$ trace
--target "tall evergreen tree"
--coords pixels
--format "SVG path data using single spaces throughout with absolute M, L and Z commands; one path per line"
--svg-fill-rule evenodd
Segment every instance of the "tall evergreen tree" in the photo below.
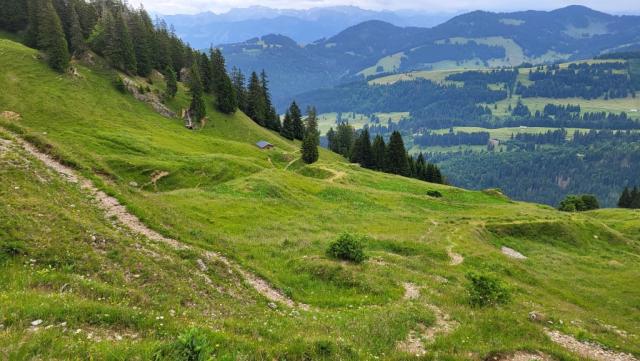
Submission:
M 631 201 L 629 207 L 629 208 L 636 209 L 640 209 L 640 188 L 639 190 L 637 186 L 635 186 L 632 191 L 631 194 Z
M 189 110 L 192 118 L 192 121 L 196 122 L 200 120 L 206 116 L 206 109 L 203 97 L 203 87 L 198 68 L 196 64 L 191 67 L 190 78 L 190 92 L 192 97 Z
M 28 25 L 28 13 L 27 0 L 0 0 L 0 28 L 12 32 L 16 32 L 25 29 Z
M 233 85 L 234 89 L 234 93 L 236 97 L 236 103 L 238 104 L 238 108 L 244 112 L 246 112 L 247 102 L 247 92 L 245 86 L 245 77 L 241 70 L 234 66 L 231 73 L 231 78 Z
M 222 81 L 222 85 L 219 86 L 217 97 L 217 109 L 223 113 L 228 114 L 233 114 L 237 109 L 237 100 L 234 91 L 233 85 L 230 79 L 225 72 Z
M 319 147 L 319 138 L 318 125 L 316 117 L 316 112 L 314 108 L 309 108 L 307 117 L 306 122 L 305 134 L 302 143 L 301 148 L 302 158 L 305 163 L 310 164 L 314 163 L 318 160 L 319 156 L 318 145 Z
M 369 168 L 373 166 L 373 159 L 372 149 L 371 145 L 369 132 L 366 126 L 360 133 L 356 139 L 354 143 L 350 158 L 351 162 L 355 163 L 359 163 L 362 167 Z
M 167 66 L 164 73 L 166 82 L 165 99 L 173 99 L 177 93 L 178 89 L 177 84 L 177 77 L 175 71 L 169 66 Z
M 386 151 L 386 145 L 384 140 L 381 135 L 377 135 L 374 140 L 372 147 L 372 165 L 373 169 L 380 170 L 386 169 L 385 161 Z
M 619 199 L 618 203 L 618 207 L 621 208 L 630 208 L 633 199 L 629 190 L 628 187 L 625 187 Z
M 152 51 L 152 29 L 149 29 L 145 19 L 146 14 L 142 8 L 137 12 L 131 14 L 130 18 L 129 27 L 133 43 L 137 66 L 137 73 L 141 76 L 148 76 L 153 68 Z
M 86 45 L 84 37 L 83 31 L 77 11 L 76 7 L 75 2 L 70 2 L 69 5 L 70 18 L 69 37 L 68 39 L 71 52 L 75 55 L 78 55 L 86 50 Z
M 294 139 L 302 140 L 304 136 L 304 125 L 302 121 L 302 115 L 300 109 L 294 100 L 289 108 L 289 112 L 292 120 L 294 133 Z
M 60 20 L 53 6 L 51 0 L 43 0 L 39 2 L 42 7 L 38 12 L 37 29 L 38 39 L 38 47 L 46 53 L 48 63 L 55 71 L 63 72 L 68 68 L 70 55 L 69 54 L 67 44 Z
M 284 137 L 290 140 L 294 140 L 294 132 L 293 125 L 289 111 L 287 111 L 284 117 L 280 134 Z
M 387 152 L 386 156 L 387 162 L 387 171 L 392 173 L 405 176 L 409 175 L 409 166 L 407 158 L 403 140 L 401 135 L 398 131 L 394 131 L 391 136 L 387 148 Z
M 338 149 L 337 135 L 332 126 L 326 133 L 327 142 L 328 144 L 328 148 L 332 151 L 336 153 L 338 153 L 339 147 Z
M 250 78 L 248 87 L 247 104 L 247 110 L 246 112 L 249 117 L 262 126 L 266 125 L 265 118 L 266 120 L 266 106 L 265 101 L 263 95 L 263 89 L 258 76 L 256 72 L 252 72 Z

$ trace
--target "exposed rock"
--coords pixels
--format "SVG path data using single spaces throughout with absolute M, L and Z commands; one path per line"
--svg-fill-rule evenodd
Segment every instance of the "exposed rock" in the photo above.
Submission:
M 611 350 L 608 350 L 597 344 L 593 343 L 580 341 L 569 335 L 564 334 L 558 331 L 546 330 L 546 334 L 551 340 L 583 358 L 599 361 L 639 361 L 636 357 L 630 354 L 622 353 L 618 353 Z
M 161 101 L 160 97 L 156 94 L 152 92 L 145 92 L 140 90 L 139 85 L 133 80 L 127 77 L 123 77 L 122 79 L 128 92 L 132 94 L 137 100 L 142 101 L 150 105 L 155 111 L 164 116 L 170 118 L 176 117 L 176 114 L 164 105 Z
M 275 303 L 271 302 L 269 302 L 268 305 L 268 307 L 275 310 L 276 308 L 277 310 L 277 305 Z
M 39 319 L 37 320 L 35 320 L 31 322 L 31 325 L 34 326 L 34 327 L 39 325 L 43 323 L 43 320 Z
M 130 181 L 132 182 L 129 182 L 129 186 L 134 187 L 138 187 L 138 183 L 134 181 Z
M 21 119 L 21 115 L 18 113 L 11 111 L 2 111 L 4 112 L 0 113 L 0 117 L 7 119 L 5 120 L 16 121 Z
M 402 284 L 405 290 L 404 297 L 402 297 L 406 300 L 414 300 L 419 298 L 420 296 L 420 290 L 418 286 L 412 283 L 406 282 Z
M 501 249 L 502 253 L 511 258 L 523 260 L 523 259 L 527 259 L 527 257 L 515 250 L 508 247 L 503 246 Z

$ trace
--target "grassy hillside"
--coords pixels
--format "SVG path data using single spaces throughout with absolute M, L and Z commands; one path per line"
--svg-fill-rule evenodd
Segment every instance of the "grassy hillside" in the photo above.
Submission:
M 543 352 L 559 360 L 577 360 L 581 358 L 548 339 L 545 327 L 640 356 L 640 291 L 634 285 L 640 276 L 640 228 L 633 222 L 638 212 L 612 211 L 565 215 L 545 206 L 510 201 L 496 191 L 475 192 L 367 171 L 323 150 L 318 164 L 305 166 L 297 159 L 299 146 L 261 128 L 240 113 L 225 117 L 210 110 L 210 123 L 200 131 L 186 130 L 181 122 L 155 114 L 150 107 L 114 90 L 111 72 L 78 64 L 79 77 L 54 74 L 38 59 L 35 51 L 8 40 L 0 40 L 0 109 L 20 113 L 21 120 L 2 119 L 0 138 L 0 308 L 0 356 L 9 359 L 66 359 L 92 357 L 96 359 L 142 359 L 179 349 L 185 340 L 205 340 L 219 359 L 407 359 L 423 353 L 425 359 L 478 360 L 497 353 L 507 355 L 519 350 Z M 127 209 L 156 231 L 192 246 L 189 250 L 175 250 L 135 234 L 102 213 L 79 185 L 69 184 L 19 148 L 13 134 L 18 134 L 68 165 L 126 205 Z M 264 279 L 295 301 L 310 305 L 309 310 L 273 305 L 220 262 L 202 264 L 202 251 L 218 251 Z M 499 278 L 510 288 L 513 301 L 497 308 L 470 307 L 465 275 L 473 271 Z M 367 261 L 359 265 L 332 260 L 324 254 L 330 242 L 345 230 L 364 235 Z M 505 245 L 526 254 L 527 260 L 514 260 L 500 252 Z M 263 152 L 253 145 L 260 138 L 274 143 L 275 149 Z M 548 322 L 529 322 L 528 312 L 537 310 Z M 410 353 L 405 343 L 423 345 L 423 351 Z M 182 92 L 172 107 L 182 106 L 187 98 Z M 425 195 L 432 189 L 441 192 L 441 199 Z M 152 182 L 161 171 L 169 174 Z

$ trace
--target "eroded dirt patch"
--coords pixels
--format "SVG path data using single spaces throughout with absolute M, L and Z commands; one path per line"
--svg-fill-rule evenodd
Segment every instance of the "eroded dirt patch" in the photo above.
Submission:
M 598 361 L 638 361 L 637 358 L 630 354 L 614 352 L 614 351 L 606 349 L 600 345 L 588 342 L 580 341 L 571 336 L 555 330 L 546 330 L 546 334 L 551 340 L 583 358 Z

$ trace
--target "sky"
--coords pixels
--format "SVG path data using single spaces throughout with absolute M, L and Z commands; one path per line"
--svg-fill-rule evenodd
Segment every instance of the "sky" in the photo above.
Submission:
M 304 9 L 315 7 L 351 5 L 366 9 L 377 10 L 397 10 L 410 9 L 436 13 L 451 13 L 474 10 L 503 11 L 526 10 L 549 10 L 570 5 L 584 5 L 600 11 L 619 14 L 640 14 L 640 0 L 588 0 L 584 1 L 546 0 L 437 0 L 128 0 L 130 4 L 136 6 L 142 3 L 149 12 L 164 14 L 191 14 L 209 11 L 217 13 L 225 12 L 232 8 L 244 8 L 256 5 L 282 9 Z

